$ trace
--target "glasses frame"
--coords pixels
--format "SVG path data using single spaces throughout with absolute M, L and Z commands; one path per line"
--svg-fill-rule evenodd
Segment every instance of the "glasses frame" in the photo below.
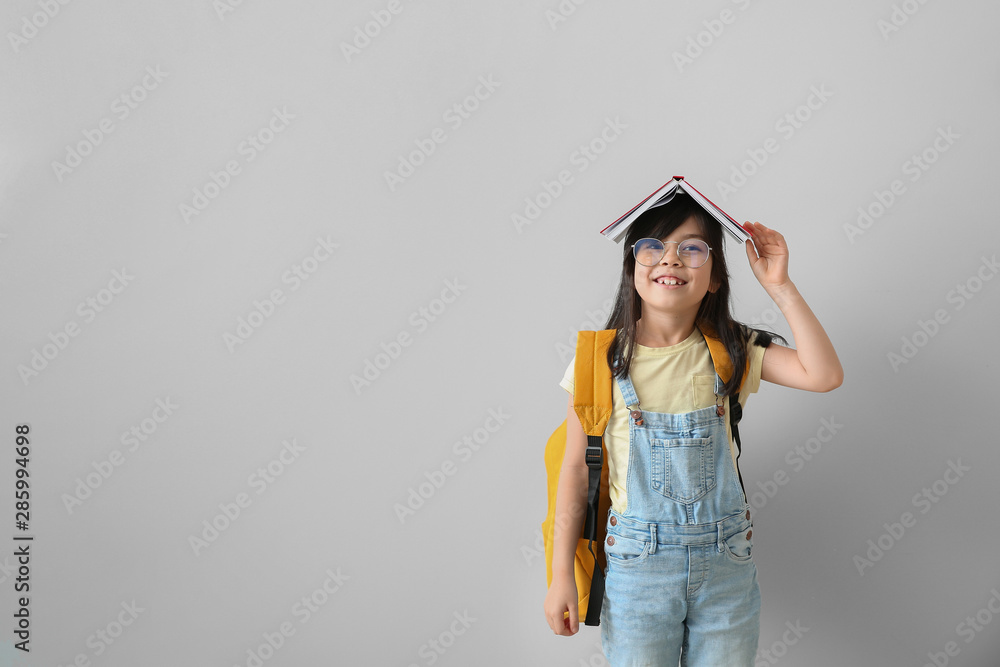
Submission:
M 691 238 L 680 241 L 663 241 L 659 239 L 651 238 L 647 237 L 636 241 L 631 247 L 634 259 L 639 264 L 646 267 L 655 266 L 661 262 L 666 253 L 666 246 L 671 243 L 676 244 L 678 249 L 675 253 L 680 261 L 685 267 L 695 269 L 705 265 L 711 255 L 712 247 L 701 239 L 695 238 Z M 697 266 L 689 266 L 679 252 L 679 246 L 681 244 L 692 240 L 698 241 L 704 243 L 709 252 L 706 256 L 705 262 Z M 654 264 L 648 265 L 644 264 L 638 260 L 636 253 L 636 245 L 647 240 L 660 243 L 663 247 L 663 252 Z

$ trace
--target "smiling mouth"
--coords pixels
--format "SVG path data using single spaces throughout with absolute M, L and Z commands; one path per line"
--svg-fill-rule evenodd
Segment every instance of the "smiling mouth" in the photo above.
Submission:
M 681 280 L 676 278 L 671 277 L 669 278 L 661 278 L 654 281 L 656 284 L 664 286 L 681 286 L 687 284 L 686 281 Z

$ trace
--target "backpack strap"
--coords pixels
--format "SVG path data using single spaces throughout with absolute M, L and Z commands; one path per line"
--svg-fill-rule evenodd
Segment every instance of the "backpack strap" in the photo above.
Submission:
M 584 538 L 592 540 L 596 538 L 601 471 L 603 464 L 603 435 L 612 412 L 612 385 L 611 372 L 606 361 L 606 356 L 615 334 L 615 330 L 578 331 L 577 352 L 574 369 L 575 386 L 574 397 L 574 407 L 588 440 L 585 457 L 589 470 L 589 476 L 587 510 L 584 529 Z
M 587 435 L 603 435 L 612 412 L 612 393 L 611 372 L 606 362 L 607 354 L 617 332 L 613 329 L 597 331 L 579 331 L 574 371 L 575 384 L 574 389 L 574 408 Z
M 732 376 L 734 369 L 730 356 L 723 343 L 717 336 L 713 328 L 708 323 L 702 322 L 698 326 L 706 340 L 716 371 L 723 382 L 727 382 Z M 749 354 L 747 357 L 740 383 L 735 395 L 729 397 L 729 412 L 731 432 L 737 447 L 736 466 L 738 475 L 745 501 L 748 502 L 740 469 L 738 463 L 742 450 L 738 424 L 742 417 L 742 406 L 739 401 L 739 393 L 749 372 Z
M 585 457 L 588 468 L 588 492 L 583 537 L 589 541 L 588 547 L 595 560 L 585 625 L 598 625 L 604 594 L 604 574 L 599 565 L 597 554 L 594 550 L 594 541 L 597 537 L 601 491 L 601 476 L 604 465 L 603 448 L 603 436 L 612 412 L 613 391 L 611 371 L 607 363 L 607 354 L 616 334 L 616 329 L 596 331 L 579 331 L 574 369 L 574 407 L 588 440 Z
M 701 331 L 708 345 L 713 362 L 717 373 L 724 382 L 728 382 L 733 373 L 733 365 L 728 352 L 723 343 L 717 336 L 713 328 L 706 323 L 699 323 L 697 326 Z M 743 371 L 739 386 L 742 387 L 749 372 L 749 357 L 748 355 Z

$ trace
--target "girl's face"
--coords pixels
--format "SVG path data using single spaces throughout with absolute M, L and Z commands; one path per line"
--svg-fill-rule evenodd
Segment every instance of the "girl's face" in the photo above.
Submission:
M 677 256 L 677 243 L 665 243 L 666 252 L 657 265 L 650 267 L 635 262 L 634 284 L 635 288 L 643 302 L 643 313 L 650 309 L 666 313 L 679 314 L 691 310 L 696 314 L 706 293 L 717 290 L 717 286 L 712 284 L 711 278 L 713 262 L 710 251 L 708 261 L 699 268 L 689 268 Z M 662 241 L 680 241 L 691 238 L 698 238 L 708 243 L 696 219 L 692 216 Z M 661 284 L 668 278 L 676 279 L 677 285 Z

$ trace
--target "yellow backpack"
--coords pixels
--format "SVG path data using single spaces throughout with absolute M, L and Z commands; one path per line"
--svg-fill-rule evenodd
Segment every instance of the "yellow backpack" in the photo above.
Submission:
M 612 375 L 607 363 L 607 353 L 616 335 L 615 328 L 598 331 L 579 331 L 574 366 L 575 382 L 574 407 L 588 440 L 585 457 L 589 470 L 587 507 L 582 537 L 578 541 L 575 557 L 575 578 L 579 599 L 579 617 L 589 626 L 599 625 L 604 593 L 604 570 L 606 563 L 603 547 L 606 534 L 606 524 L 601 518 L 606 517 L 610 506 L 607 459 L 603 442 L 603 435 L 612 412 L 613 392 Z M 547 474 L 548 510 L 542 525 L 546 564 L 547 586 L 551 586 L 556 499 L 560 473 L 566 446 L 566 419 L 548 438 L 544 456 Z M 706 324 L 700 323 L 699 327 L 707 342 L 716 371 L 725 383 L 733 373 L 732 363 L 724 345 Z M 730 422 L 739 457 L 741 446 L 737 426 L 743 411 L 738 401 L 730 400 Z M 749 366 L 748 358 L 740 385 L 745 381 Z

